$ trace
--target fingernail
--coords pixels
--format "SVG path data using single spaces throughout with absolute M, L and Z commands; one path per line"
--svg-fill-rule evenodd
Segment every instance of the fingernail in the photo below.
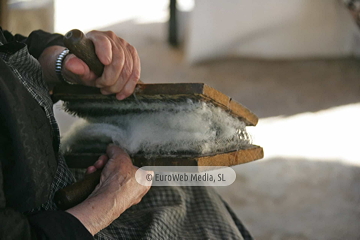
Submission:
M 122 100 L 126 98 L 126 96 L 122 94 L 118 95 L 116 95 L 116 97 L 118 100 Z
M 101 89 L 100 92 L 101 90 L 101 94 L 105 95 L 109 95 L 110 93 L 108 91 Z

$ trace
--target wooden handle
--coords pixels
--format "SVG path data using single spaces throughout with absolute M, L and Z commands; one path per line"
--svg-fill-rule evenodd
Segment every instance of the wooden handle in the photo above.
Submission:
M 72 53 L 85 62 L 89 67 L 97 76 L 101 76 L 103 72 L 104 68 L 104 66 L 100 61 L 97 56 L 95 52 L 95 48 L 93 43 L 90 39 L 86 38 L 83 32 L 77 29 L 73 29 L 65 34 L 64 39 L 65 48 L 66 46 L 70 51 Z
M 94 190 L 100 181 L 101 172 L 102 171 L 98 170 L 95 172 L 87 175 L 81 180 L 71 185 L 59 190 L 55 194 L 54 199 L 57 206 L 62 210 L 66 210 L 80 203 L 86 199 Z

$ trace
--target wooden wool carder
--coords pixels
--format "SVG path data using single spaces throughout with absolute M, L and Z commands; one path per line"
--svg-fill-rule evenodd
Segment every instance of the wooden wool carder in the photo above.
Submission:
M 258 119 L 251 111 L 224 94 L 202 83 L 148 84 L 141 83 L 136 86 L 134 94 L 123 101 L 117 101 L 114 95 L 102 95 L 99 89 L 77 85 L 65 85 L 57 86 L 54 90 L 53 97 L 64 102 L 65 110 L 73 114 L 86 119 L 91 122 L 81 129 L 92 128 L 97 125 L 114 127 L 109 136 L 105 136 L 103 143 L 93 148 L 86 148 L 88 141 L 83 147 L 77 145 L 75 136 L 74 144 L 65 149 L 64 154 L 67 163 L 70 168 L 85 168 L 91 165 L 105 152 L 107 143 L 117 142 L 116 128 L 126 133 L 119 136 L 119 145 L 129 152 L 134 164 L 139 167 L 150 166 L 231 166 L 249 162 L 263 158 L 263 149 L 251 143 L 245 130 L 245 126 L 256 126 Z M 134 129 L 132 121 L 118 123 L 118 119 L 127 119 L 138 114 L 145 114 L 144 120 L 154 118 L 154 127 L 160 120 L 164 128 L 171 126 L 172 130 L 180 129 L 182 133 L 191 134 L 189 140 L 183 139 L 175 135 L 174 142 L 178 140 L 179 144 L 163 141 L 165 146 L 153 145 L 147 140 L 140 139 L 138 146 L 134 147 L 134 143 L 122 145 L 120 140 L 129 138 L 134 139 L 130 132 L 126 132 L 127 128 Z M 58 192 L 55 197 L 58 205 L 61 209 L 66 209 L 84 200 L 93 190 L 100 180 L 100 170 L 85 177 L 84 181 L 81 181 Z M 103 72 L 99 62 L 93 61 L 97 55 L 85 56 L 81 53 L 94 53 L 94 48 L 91 42 L 78 30 L 73 30 L 65 36 L 65 44 L 72 52 L 87 63 L 92 70 L 96 66 L 98 73 Z M 199 123 L 183 120 L 182 117 L 190 114 L 195 120 L 204 121 L 214 131 L 210 131 L 211 141 L 205 138 L 209 135 L 202 136 L 197 144 L 196 137 L 191 137 L 192 129 L 185 125 L 199 124 L 200 128 L 193 129 L 201 132 L 201 127 L 208 131 L 202 122 Z M 95 144 L 99 136 L 88 139 Z M 174 126 L 179 120 L 185 127 Z M 241 131 L 237 129 L 237 124 L 244 125 Z M 225 141 L 216 139 L 220 136 L 224 136 Z M 222 118 L 226 118 L 227 124 L 222 123 Z M 193 149 L 186 149 L 193 145 L 197 146 Z M 196 142 L 191 145 L 185 145 L 192 141 Z M 233 135 L 227 136 L 235 128 Z M 148 154 L 152 149 L 157 150 Z M 235 122 L 234 126 L 228 126 Z M 144 126 L 140 122 L 138 126 Z M 82 137 L 84 133 L 78 133 Z M 170 125 L 166 123 L 172 121 Z

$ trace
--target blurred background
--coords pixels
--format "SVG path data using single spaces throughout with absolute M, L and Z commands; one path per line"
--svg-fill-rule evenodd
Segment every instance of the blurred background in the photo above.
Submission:
M 142 62 L 141 78 L 145 83 L 203 82 L 221 91 L 252 110 L 260 119 L 258 126 L 247 128 L 252 135 L 254 144 L 261 145 L 265 152 L 265 159 L 234 167 L 237 173 L 237 181 L 230 186 L 216 188 L 234 210 L 256 239 L 263 240 L 305 240 L 360 239 L 360 156 L 359 152 L 360 122 L 360 52 L 359 1 L 321 0 L 262 0 L 258 1 L 240 0 L 158 0 L 154 1 L 140 0 L 127 1 L 123 0 L 1 0 L 0 19 L 3 28 L 26 35 L 36 28 L 63 34 L 76 27 L 86 32 L 93 29 L 113 31 L 136 47 Z M 62 112 L 58 103 L 55 111 L 63 135 L 75 119 Z

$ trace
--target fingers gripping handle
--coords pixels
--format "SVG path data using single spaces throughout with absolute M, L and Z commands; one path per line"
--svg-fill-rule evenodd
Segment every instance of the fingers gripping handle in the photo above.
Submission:
M 64 39 L 65 48 L 66 46 L 70 51 L 72 53 L 85 62 L 89 67 L 97 76 L 101 76 L 104 70 L 104 66 L 100 61 L 97 56 L 95 52 L 95 48 L 93 42 L 85 36 L 83 32 L 77 29 L 73 29 L 65 34 Z
M 77 29 L 73 29 L 65 34 L 64 39 L 65 48 L 66 46 L 70 51 L 72 53 L 85 62 L 89 67 L 97 76 L 101 76 L 104 70 L 104 65 L 101 63 L 96 54 L 94 45 L 92 41 L 85 36 L 83 32 Z M 139 79 L 138 83 L 142 84 L 143 82 Z
M 98 170 L 95 172 L 87 175 L 81 180 L 71 185 L 59 190 L 55 194 L 54 199 L 57 206 L 62 210 L 66 210 L 80 203 L 86 199 L 94 190 L 100 181 L 101 172 L 102 171 Z

